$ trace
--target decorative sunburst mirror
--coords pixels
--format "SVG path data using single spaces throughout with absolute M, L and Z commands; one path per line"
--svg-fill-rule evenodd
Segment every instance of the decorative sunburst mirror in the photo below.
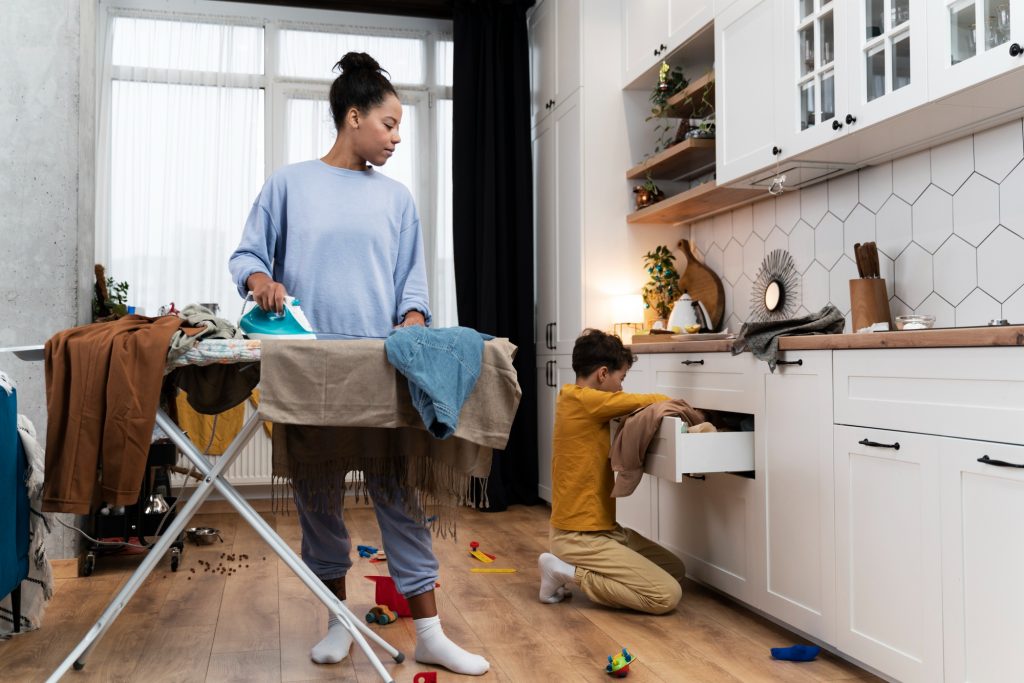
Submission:
M 777 248 L 765 256 L 751 289 L 750 316 L 751 320 L 760 322 L 780 320 L 792 317 L 798 308 L 799 300 L 799 276 L 792 258 L 788 251 Z

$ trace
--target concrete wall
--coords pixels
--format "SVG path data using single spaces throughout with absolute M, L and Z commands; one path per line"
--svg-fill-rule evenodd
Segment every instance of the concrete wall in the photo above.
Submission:
M 94 236 L 95 20 L 96 0 L 4 0 L 0 16 L 0 139 L 4 143 L 0 182 L 0 347 L 42 343 L 57 331 L 89 320 Z M 45 394 L 42 363 L 26 363 L 0 352 L 0 368 L 17 382 L 19 410 L 33 421 L 42 441 L 46 428 Z M 77 545 L 73 533 L 56 524 L 50 543 L 51 558 L 73 557 Z

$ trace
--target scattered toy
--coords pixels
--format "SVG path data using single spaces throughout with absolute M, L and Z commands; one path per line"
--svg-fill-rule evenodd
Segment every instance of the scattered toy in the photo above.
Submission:
M 379 604 L 367 611 L 365 618 L 368 623 L 377 623 L 381 625 L 386 625 L 397 620 L 398 617 L 387 605 Z
M 357 550 L 360 556 L 360 557 L 367 558 L 373 557 L 378 551 L 376 547 L 365 545 L 357 545 Z
M 426 672 L 419 672 L 413 675 L 413 683 L 437 683 L 437 672 L 431 671 Z
M 471 556 L 480 561 L 485 563 L 492 562 L 496 559 L 496 556 L 491 554 L 482 552 L 479 549 L 480 544 L 475 540 L 470 542 L 470 556 Z
M 629 672 L 629 665 L 635 661 L 636 657 L 623 648 L 619 654 L 611 655 L 608 656 L 608 663 L 605 668 L 605 671 L 612 676 L 618 678 L 623 678 L 627 676 Z
M 771 654 L 773 658 L 780 660 L 801 662 L 814 660 L 820 652 L 820 647 L 813 645 L 801 645 L 799 644 L 788 647 L 776 648 L 771 648 Z

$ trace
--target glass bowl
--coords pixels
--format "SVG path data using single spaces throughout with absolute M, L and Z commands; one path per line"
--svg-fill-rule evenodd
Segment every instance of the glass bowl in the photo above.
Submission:
M 935 322 L 935 317 L 931 315 L 902 315 L 895 318 L 895 324 L 898 330 L 909 330 L 928 329 L 932 328 Z

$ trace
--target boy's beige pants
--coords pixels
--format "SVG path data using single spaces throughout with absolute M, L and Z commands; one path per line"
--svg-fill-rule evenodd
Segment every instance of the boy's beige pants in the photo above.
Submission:
M 632 609 L 651 614 L 661 614 L 674 610 L 681 597 L 680 582 L 686 574 L 683 562 L 669 551 L 639 534 L 616 524 L 613 530 L 580 532 L 550 528 L 550 552 L 567 563 L 576 566 L 575 581 L 591 601 L 608 606 Z

